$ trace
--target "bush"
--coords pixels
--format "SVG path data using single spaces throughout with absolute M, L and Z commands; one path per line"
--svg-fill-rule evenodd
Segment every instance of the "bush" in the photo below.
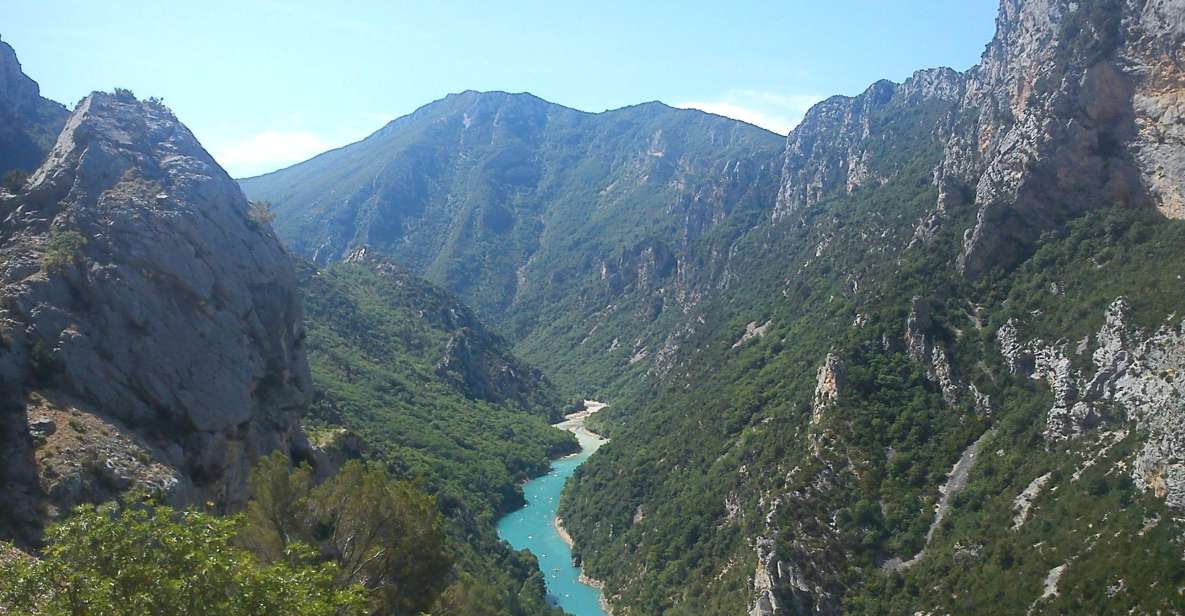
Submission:
M 52 232 L 41 259 L 43 269 L 50 272 L 59 270 L 73 263 L 86 243 L 85 237 L 77 231 L 56 231 Z
M 264 226 L 269 225 L 275 220 L 276 216 L 272 208 L 272 204 L 267 201 L 251 201 L 249 204 L 248 213 L 249 219 L 259 225 Z
M 118 614 L 132 616 L 164 614 L 185 615 L 223 614 L 228 615 L 289 614 L 305 616 L 363 614 L 362 595 L 358 587 L 339 587 L 333 583 L 337 573 L 333 564 L 314 564 L 310 549 L 294 545 L 290 557 L 283 562 L 262 564 L 248 551 L 232 546 L 231 540 L 240 528 L 242 517 L 219 517 L 195 511 L 176 511 L 167 507 L 111 504 L 98 507 L 83 504 L 65 521 L 48 529 L 45 553 L 38 560 L 17 560 L 0 575 L 0 613 L 31 615 L 88 614 Z

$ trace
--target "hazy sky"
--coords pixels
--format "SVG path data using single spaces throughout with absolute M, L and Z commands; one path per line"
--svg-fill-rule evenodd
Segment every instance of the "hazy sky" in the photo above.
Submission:
M 91 90 L 127 87 L 143 97 L 160 95 L 234 176 L 250 175 L 282 167 L 324 150 L 358 140 L 392 119 L 446 94 L 467 89 L 529 91 L 548 100 L 589 112 L 653 100 L 729 115 L 783 133 L 798 122 L 807 106 L 831 94 L 856 94 L 879 78 L 901 81 L 916 69 L 943 65 L 962 70 L 974 64 L 993 31 L 997 0 L 683 1 L 566 2 L 556 1 L 284 2 L 269 0 L 117 0 L 111 1 L 3 0 L 0 10 L 0 37 L 14 46 L 26 72 L 41 84 L 43 94 L 71 106 Z

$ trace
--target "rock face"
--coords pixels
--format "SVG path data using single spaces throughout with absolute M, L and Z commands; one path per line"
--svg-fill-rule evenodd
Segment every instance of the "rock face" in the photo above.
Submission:
M 69 114 L 65 107 L 60 104 L 41 97 L 38 84 L 22 72 L 21 66 L 12 47 L 0 40 L 0 174 L 15 169 L 30 171 L 40 165 Z
M 959 393 L 959 387 L 956 383 L 943 341 L 936 338 L 934 329 L 935 325 L 931 317 L 931 306 L 928 300 L 915 296 L 911 303 L 911 308 L 907 319 L 904 338 L 907 354 L 916 361 L 926 365 L 926 377 L 939 386 L 947 403 L 952 405 L 956 403 Z
M 1185 447 L 1185 323 L 1165 324 L 1154 332 L 1141 331 L 1130 323 L 1130 308 L 1125 298 L 1118 298 L 1108 307 L 1105 323 L 1095 336 L 1096 346 L 1089 371 L 1076 369 L 1067 355 L 1063 344 L 1050 344 L 1037 340 L 1022 344 L 1015 342 L 1017 323 L 1009 322 L 1009 331 L 998 336 L 1005 354 L 1015 366 L 1032 366 L 1032 377 L 1045 380 L 1053 391 L 1055 403 L 1048 413 L 1044 435 L 1050 443 L 1076 438 L 1106 427 L 1137 430 L 1145 436 L 1130 465 L 1133 483 L 1179 510 L 1185 509 L 1185 461 L 1181 454 Z
M 953 111 L 963 93 L 964 77 L 950 69 L 932 69 L 918 72 L 901 84 L 881 80 L 856 97 L 834 96 L 812 107 L 799 125 L 788 136 L 781 177 L 781 185 L 772 214 L 774 222 L 786 218 L 798 209 L 811 206 L 837 189 L 850 193 L 860 188 L 878 186 L 900 171 L 899 161 L 883 154 L 891 147 L 904 148 L 920 139 L 928 139 L 942 119 Z M 910 113 L 908 120 L 901 122 L 900 115 Z
M 980 64 L 966 73 L 965 92 L 936 178 L 942 194 L 939 211 L 957 205 L 971 194 L 978 220 L 965 236 L 959 267 L 971 278 L 997 265 L 1010 266 L 1025 257 L 1038 237 L 1084 211 L 1104 207 L 1157 207 L 1167 216 L 1180 217 L 1185 173 L 1181 151 L 1182 73 L 1180 67 L 1185 58 L 1185 4 L 1180 0 L 1115 0 L 1085 3 L 1064 0 L 1002 1 L 996 34 Z
M 146 484 L 143 469 L 172 475 L 163 491 L 174 501 L 210 500 L 230 505 L 243 499 L 247 470 L 258 455 L 275 449 L 308 454 L 296 421 L 309 402 L 311 383 L 303 349 L 302 311 L 291 261 L 266 224 L 250 219 L 245 196 L 172 113 L 159 104 L 139 102 L 127 94 L 94 93 L 79 104 L 46 161 L 31 177 L 26 191 L 0 199 L 0 373 L 9 423 L 19 424 L 35 409 L 63 417 L 94 418 L 108 427 L 59 452 L 62 458 L 81 455 L 83 462 L 62 464 L 48 477 L 44 471 L 55 465 L 26 450 L 27 431 L 18 427 L 5 432 L 6 452 L 25 452 L 25 460 L 7 460 L 8 480 L 49 510 Z M 120 481 L 103 481 L 94 470 L 121 466 Z M 78 489 L 53 490 L 66 480 Z M 137 454 L 124 457 L 113 452 L 134 450 Z
M 1011 266 L 1027 255 L 1039 236 L 1084 211 L 1106 207 L 1156 207 L 1168 217 L 1185 217 L 1185 101 L 1185 20 L 1182 0 L 1112 0 L 1084 3 L 1068 0 L 1002 1 L 996 34 L 977 66 L 962 74 L 948 69 L 921 70 L 902 84 L 878 81 L 857 97 L 834 97 L 814 106 L 788 138 L 774 220 L 780 220 L 838 190 L 849 192 L 883 183 L 899 171 L 884 146 L 906 147 L 911 138 L 938 136 L 945 152 L 933 178 L 940 194 L 934 215 L 919 225 L 918 238 L 925 239 L 951 207 L 975 207 L 977 222 L 967 231 L 958 267 L 971 278 L 995 266 Z M 914 115 L 909 122 L 885 122 L 907 112 Z

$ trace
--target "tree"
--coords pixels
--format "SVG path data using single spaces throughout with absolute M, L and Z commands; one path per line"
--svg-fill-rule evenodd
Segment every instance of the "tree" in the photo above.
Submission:
M 248 215 L 250 220 L 262 226 L 270 225 L 275 220 L 276 216 L 272 208 L 272 204 L 267 201 L 249 201 Z
M 349 461 L 339 473 L 314 489 L 310 470 L 304 465 L 289 471 L 286 458 L 278 453 L 262 461 L 252 473 L 252 495 L 240 541 L 271 562 L 291 554 L 286 545 L 307 543 L 319 547 L 321 558 L 335 564 L 335 583 L 343 588 L 359 584 L 368 591 L 371 612 L 386 614 L 415 614 L 428 610 L 445 587 L 452 566 L 441 519 L 432 497 L 424 494 L 408 481 L 392 481 L 380 465 Z
M 240 543 L 270 563 L 284 557 L 290 544 L 308 536 L 308 501 L 313 485 L 313 471 L 306 465 L 301 465 L 290 471 L 288 457 L 278 452 L 262 459 L 253 470 L 250 480 L 251 499 L 246 508 L 246 522 L 240 535 Z
M 305 545 L 293 544 L 287 559 L 266 565 L 252 554 L 231 544 L 243 520 L 240 516 L 220 517 L 195 511 L 176 511 L 165 506 L 109 504 L 101 506 L 80 505 L 67 520 L 48 529 L 46 549 L 40 559 L 17 559 L 9 564 L 0 580 L 0 613 L 31 615 L 91 615 L 118 614 L 132 616 L 169 614 L 182 616 L 210 614 L 240 615 L 289 614 L 304 616 L 364 614 L 361 588 L 336 584 L 337 572 L 333 563 L 314 564 L 315 553 Z

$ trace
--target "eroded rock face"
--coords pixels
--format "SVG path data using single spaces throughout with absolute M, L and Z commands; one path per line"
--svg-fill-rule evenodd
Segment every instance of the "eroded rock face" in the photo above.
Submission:
M 997 32 L 978 66 L 968 71 L 966 91 L 937 176 L 942 195 L 938 210 L 961 204 L 959 196 L 972 195 L 978 221 L 967 231 L 958 265 L 971 278 L 995 266 L 1011 266 L 1023 258 L 1040 234 L 1087 210 L 1105 207 L 1156 207 L 1169 216 L 1181 216 L 1181 188 L 1185 183 L 1180 123 L 1185 32 L 1185 3 L 1181 0 L 1135 0 L 1082 3 L 1068 0 L 1002 1 Z
M 934 213 L 918 222 L 915 236 L 928 242 L 950 208 L 974 207 L 977 221 L 966 233 L 957 267 L 970 278 L 997 266 L 1012 266 L 1026 256 L 1041 234 L 1084 212 L 1103 207 L 1155 207 L 1168 217 L 1185 217 L 1185 45 L 1185 0 L 1106 0 L 1094 3 L 1065 0 L 1002 0 L 997 21 L 998 29 L 978 65 L 962 74 L 948 69 L 921 70 L 901 85 L 878 81 L 857 97 L 833 97 L 815 106 L 788 138 L 779 193 L 772 216 L 776 222 L 832 193 L 879 185 L 898 172 L 883 144 L 903 145 L 907 139 L 932 138 L 944 152 L 933 176 L 939 195 Z
M 291 261 L 267 225 L 248 217 L 248 204 L 238 187 L 167 108 L 123 95 L 95 93 L 80 102 L 46 161 L 31 177 L 26 192 L 0 199 L 0 334 L 7 343 L 0 348 L 0 375 L 10 408 L 28 406 L 27 391 L 44 391 L 69 397 L 72 411 L 102 416 L 141 450 L 142 465 L 162 464 L 177 473 L 173 497 L 185 502 L 197 498 L 232 504 L 243 499 L 248 468 L 258 456 L 272 450 L 308 452 L 296 421 L 309 402 L 311 382 L 302 346 L 302 314 Z
M 1016 323 L 1010 323 L 1010 332 L 997 336 L 1011 365 L 1032 365 L 1032 378 L 1045 380 L 1053 391 L 1055 403 L 1048 413 L 1044 435 L 1050 442 L 1076 438 L 1106 426 L 1124 422 L 1145 436 L 1131 464 L 1132 479 L 1137 485 L 1161 498 L 1171 507 L 1185 510 L 1185 393 L 1185 322 L 1164 325 L 1153 332 L 1144 332 L 1130 323 L 1129 306 L 1125 298 L 1118 298 L 1108 308 L 1105 322 L 1095 337 L 1096 343 L 1089 370 L 1077 370 L 1067 356 L 1064 343 L 1017 342 Z
M 950 112 L 960 99 L 964 85 L 964 77 L 955 71 L 943 68 L 918 71 L 901 85 L 881 80 L 856 97 L 834 96 L 812 107 L 800 125 L 788 135 L 780 188 L 771 218 L 776 221 L 786 218 L 798 209 L 811 206 L 836 189 L 850 193 L 862 187 L 881 185 L 900 170 L 882 153 L 886 144 L 920 135 L 927 136 L 934 132 L 931 125 L 917 131 L 919 126 L 938 121 L 945 114 Z M 907 109 L 919 112 L 914 120 L 902 123 L 894 121 Z

